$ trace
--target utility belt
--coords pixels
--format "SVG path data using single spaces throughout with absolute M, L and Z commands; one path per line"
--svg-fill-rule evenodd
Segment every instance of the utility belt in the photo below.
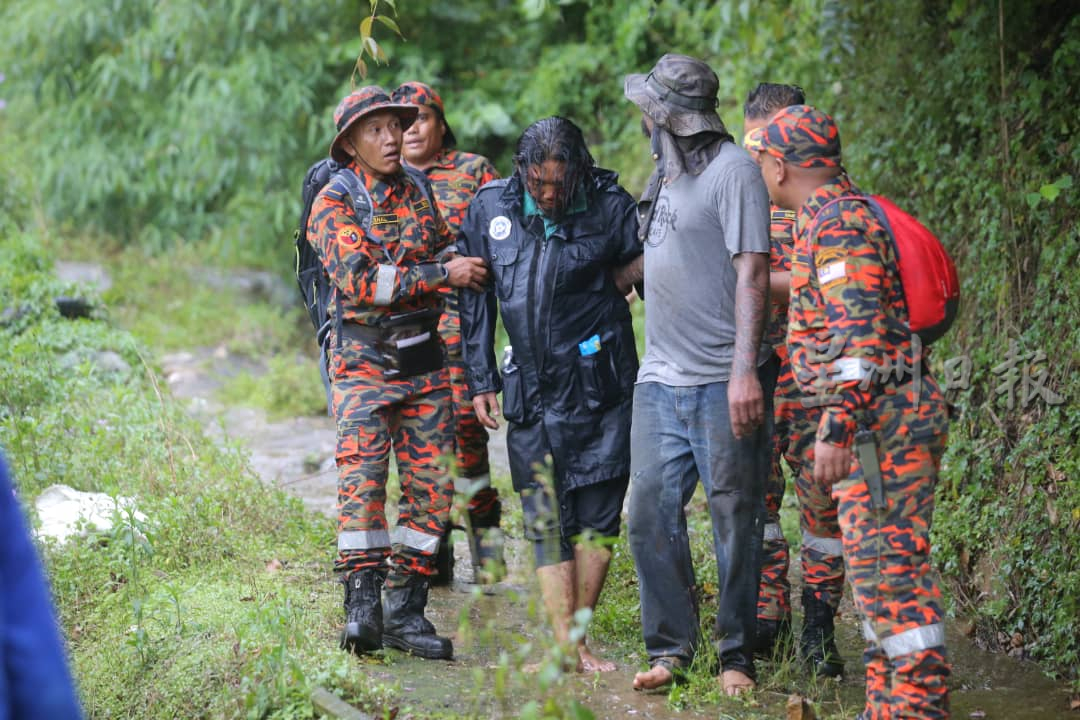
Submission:
M 384 379 L 404 379 L 436 371 L 445 367 L 445 354 L 443 344 L 438 333 L 438 323 L 443 311 L 439 307 L 389 315 L 377 325 L 366 325 L 353 322 L 341 323 L 341 338 L 375 345 L 381 355 L 384 367 Z

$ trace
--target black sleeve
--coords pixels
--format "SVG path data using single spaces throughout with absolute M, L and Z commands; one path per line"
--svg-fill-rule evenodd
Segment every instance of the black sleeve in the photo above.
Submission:
M 490 284 L 482 293 L 465 288 L 459 290 L 459 301 L 463 355 L 466 368 L 466 379 L 471 397 L 487 392 L 499 392 L 502 388 L 501 379 L 496 362 L 494 347 L 497 311 L 494 287 Z M 484 204 L 478 196 L 471 202 L 457 240 L 460 253 L 465 256 L 480 257 L 490 263 L 490 255 L 484 230 L 487 225 Z
M 613 240 L 617 248 L 614 264 L 618 268 L 633 260 L 643 253 L 643 246 L 638 236 L 638 218 L 637 205 L 633 198 L 620 187 L 617 192 L 613 193 L 612 222 L 614 236 Z

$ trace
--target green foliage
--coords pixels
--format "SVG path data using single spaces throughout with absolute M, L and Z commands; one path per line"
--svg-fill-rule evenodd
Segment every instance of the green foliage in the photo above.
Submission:
M 258 245 L 264 252 L 278 247 L 294 217 L 302 168 L 325 153 L 333 104 L 344 88 L 357 53 L 351 49 L 360 12 L 354 3 L 338 0 L 266 4 L 249 0 L 212 3 L 113 2 L 106 12 L 98 0 L 6 4 L 0 15 L 0 66 L 6 74 L 7 120 L 15 136 L 30 141 L 26 160 L 37 170 L 42 202 L 53 217 L 159 248 L 178 238 L 198 238 L 219 231 Z

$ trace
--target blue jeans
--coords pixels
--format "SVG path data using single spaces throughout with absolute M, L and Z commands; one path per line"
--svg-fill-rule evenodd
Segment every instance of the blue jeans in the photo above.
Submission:
M 639 384 L 635 390 L 631 439 L 631 485 L 628 521 L 629 539 L 639 581 L 642 629 L 650 662 L 665 656 L 684 668 L 692 662 L 699 640 L 696 579 L 691 557 L 684 506 L 692 499 L 699 477 L 706 493 L 712 524 L 718 576 L 718 609 L 716 623 L 722 669 L 738 669 L 754 678 L 753 652 L 764 518 L 764 486 L 769 470 L 770 421 L 760 427 L 749 437 L 736 441 L 731 429 L 726 382 L 680 388 L 652 382 Z M 771 399 L 776 377 L 775 358 L 758 368 L 766 403 L 766 418 L 772 418 Z

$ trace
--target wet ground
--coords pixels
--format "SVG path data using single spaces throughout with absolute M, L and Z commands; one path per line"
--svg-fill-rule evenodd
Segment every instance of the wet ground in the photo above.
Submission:
M 522 666 L 515 654 L 539 661 L 546 631 L 536 609 L 536 592 L 520 542 L 511 541 L 508 551 L 510 575 L 493 596 L 480 594 L 470 583 L 467 542 L 456 532 L 457 581 L 452 588 L 433 588 L 428 615 L 443 633 L 459 626 L 463 612 L 470 618 L 471 637 L 453 634 L 457 657 L 451 662 L 422 661 L 394 652 L 358 662 L 370 676 L 400 688 L 400 718 L 416 712 L 466 714 L 478 717 L 517 717 L 520 707 L 514 696 L 535 698 L 546 677 L 510 672 L 505 680 L 505 691 L 492 691 L 495 676 Z M 170 388 L 212 432 L 239 441 L 249 448 L 252 466 L 266 482 L 279 485 L 298 495 L 310 509 L 333 516 L 337 481 L 333 464 L 334 426 L 328 417 L 304 417 L 272 423 L 261 410 L 223 406 L 213 398 L 223 379 L 243 365 L 221 348 L 206 348 L 164 356 L 161 364 Z M 549 692 L 565 697 L 568 692 L 592 710 L 596 718 L 786 718 L 785 703 L 790 691 L 810 692 L 828 716 L 854 717 L 861 705 L 861 641 L 851 608 L 839 620 L 840 643 L 850 676 L 842 682 L 813 686 L 796 672 L 789 683 L 775 682 L 750 705 L 728 702 L 698 709 L 673 707 L 667 694 L 642 694 L 629 688 L 637 660 L 624 661 L 615 673 L 593 676 L 569 676 Z M 1080 719 L 1080 713 L 1068 711 L 1069 697 L 1064 687 L 1045 678 L 1035 665 L 979 650 L 965 637 L 952 633 L 949 646 L 954 668 L 952 687 L 953 717 L 998 720 Z M 492 436 L 491 451 L 495 473 L 507 473 L 503 434 Z

